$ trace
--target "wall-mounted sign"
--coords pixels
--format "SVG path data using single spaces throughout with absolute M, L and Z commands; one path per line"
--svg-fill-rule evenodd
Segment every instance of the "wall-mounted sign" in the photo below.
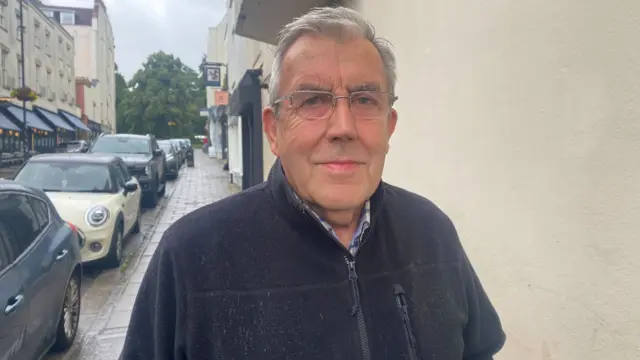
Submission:
M 215 87 L 220 88 L 222 84 L 222 75 L 221 66 L 215 65 L 205 65 L 205 86 L 211 87 Z
M 224 91 L 215 91 L 214 95 L 215 99 L 215 105 L 228 105 L 228 92 Z

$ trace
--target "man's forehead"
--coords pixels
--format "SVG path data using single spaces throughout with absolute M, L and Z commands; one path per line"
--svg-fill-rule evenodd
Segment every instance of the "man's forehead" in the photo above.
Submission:
M 286 88 L 292 88 L 296 90 L 331 90 L 337 87 L 346 89 L 350 91 L 367 90 L 381 90 L 385 78 L 381 58 L 373 45 L 361 37 L 344 42 L 340 42 L 327 38 L 315 36 L 303 36 L 294 43 L 284 56 L 282 66 L 282 81 L 287 84 Z

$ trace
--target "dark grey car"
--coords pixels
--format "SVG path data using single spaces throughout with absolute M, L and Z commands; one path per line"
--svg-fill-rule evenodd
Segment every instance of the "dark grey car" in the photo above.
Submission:
M 50 350 L 65 351 L 71 346 L 77 333 L 80 310 L 80 292 L 82 273 L 80 250 L 82 237 L 75 226 L 62 220 L 44 192 L 8 180 L 0 180 L 0 359 L 12 360 L 37 359 Z

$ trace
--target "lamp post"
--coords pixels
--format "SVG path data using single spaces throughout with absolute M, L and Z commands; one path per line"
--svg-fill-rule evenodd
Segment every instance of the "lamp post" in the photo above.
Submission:
M 24 0 L 18 0 L 20 4 L 19 9 L 20 16 L 19 17 L 19 24 L 21 51 L 21 56 L 20 60 L 21 64 L 21 86 L 23 89 L 26 87 L 25 82 L 25 45 L 24 36 L 25 32 L 24 21 Z M 29 144 L 28 130 L 26 118 L 26 100 L 22 99 L 23 111 L 23 135 L 24 139 L 23 148 L 23 153 L 24 161 L 26 161 Z

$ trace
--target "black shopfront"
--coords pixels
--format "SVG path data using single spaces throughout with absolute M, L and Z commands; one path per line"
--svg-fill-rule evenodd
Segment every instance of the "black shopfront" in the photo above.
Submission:
M 242 188 L 243 190 L 263 182 L 263 139 L 261 81 L 262 69 L 251 69 L 246 71 L 232 95 L 230 96 L 229 107 L 229 112 L 231 116 L 241 116 L 242 148 L 243 173 L 242 180 Z

